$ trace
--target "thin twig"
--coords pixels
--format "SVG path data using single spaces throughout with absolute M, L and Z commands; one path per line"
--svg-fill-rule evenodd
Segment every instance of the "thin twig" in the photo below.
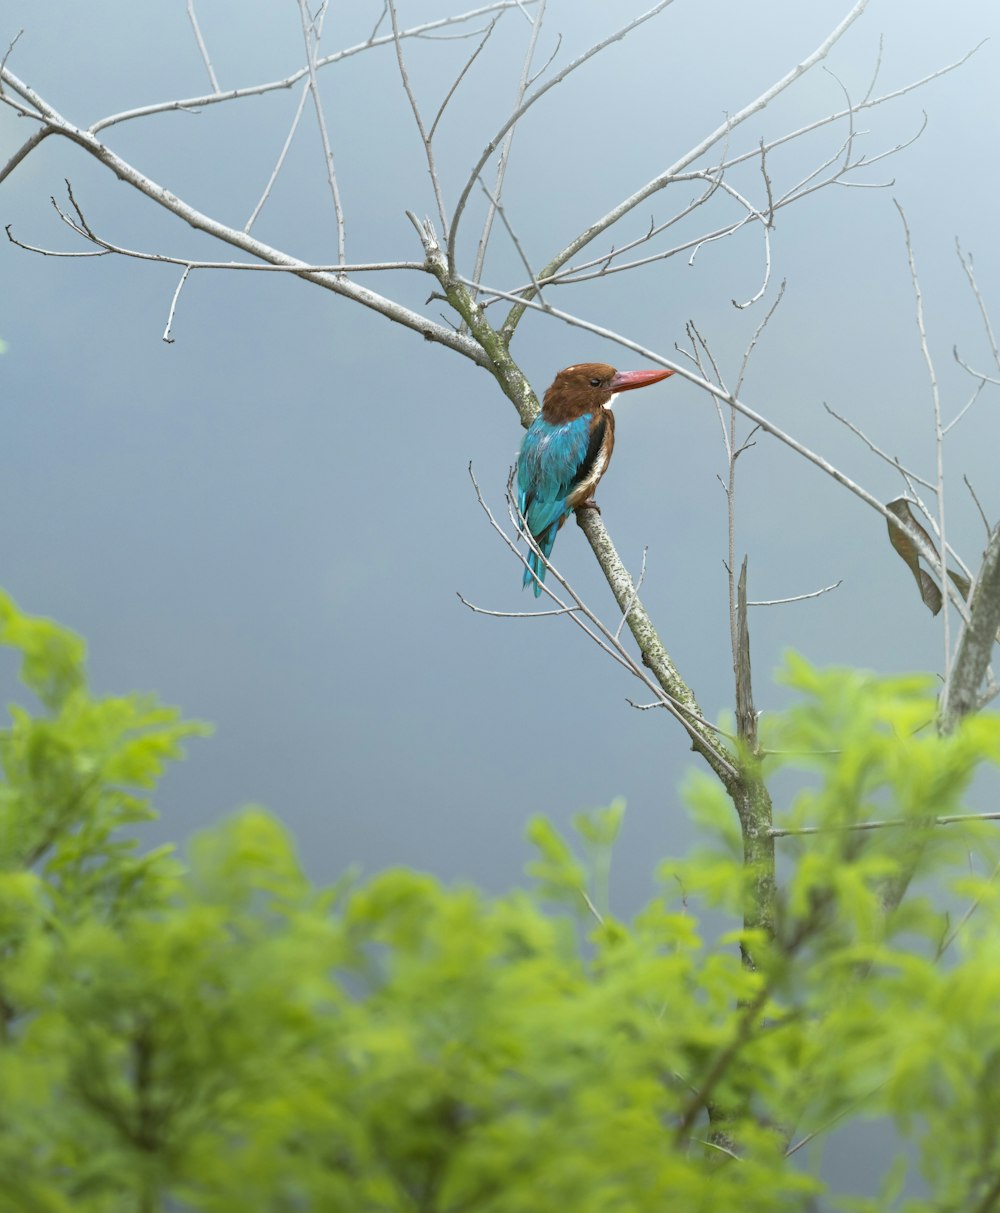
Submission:
M 799 602 L 816 598 L 833 591 L 843 583 L 843 579 L 839 579 L 837 582 L 812 592 L 776 599 L 751 601 L 747 602 L 748 607 L 773 606 Z
M 268 199 L 283 166 L 292 143 L 304 110 L 306 101 L 310 93 L 310 85 L 308 80 L 300 92 L 299 100 L 283 145 L 271 174 L 260 197 L 243 228 L 244 232 L 250 232 Z
M 962 930 L 973 916 L 983 900 L 985 890 L 977 895 L 970 904 L 955 927 L 940 941 L 935 953 L 935 960 L 939 959 L 955 940 Z M 986 881 L 987 885 L 994 883 L 1000 874 L 1000 862 L 998 862 Z
M 195 269 L 303 274 L 355 273 L 404 270 L 426 272 L 424 262 L 374 262 L 341 265 L 340 263 L 326 265 L 308 263 L 276 264 L 228 261 L 200 261 L 189 258 L 135 250 L 115 244 L 92 232 L 87 232 L 70 220 L 51 199 L 62 220 L 81 236 L 98 246 L 99 251 L 68 250 L 55 250 L 27 243 L 13 236 L 12 225 L 6 225 L 5 230 L 11 243 L 24 250 L 44 256 L 74 258 L 97 257 L 114 254 L 134 259 Z
M 457 333 L 402 304 L 355 283 L 343 273 L 322 272 L 249 234 L 228 226 L 200 211 L 137 169 L 88 132 L 67 121 L 56 109 L 8 69 L 4 69 L 3 81 L 39 111 L 50 130 L 80 147 L 124 182 L 194 228 L 275 266 L 286 267 L 304 279 L 371 309 L 433 341 L 459 352 L 481 367 L 492 366 L 480 345 L 465 334 Z M 6 170 L 0 170 L 1 180 Z
M 830 416 L 841 423 L 853 433 L 876 455 L 892 466 L 903 475 L 907 482 L 908 486 L 915 482 L 930 490 L 935 490 L 935 485 L 904 466 L 898 456 L 891 456 L 876 445 L 859 427 L 832 408 L 827 402 L 823 401 L 823 406 Z
M 539 299 L 544 302 L 541 286 L 538 283 L 524 249 L 514 229 L 507 218 L 506 211 L 482 181 L 480 181 L 481 188 L 486 195 L 491 205 L 491 211 L 499 216 L 535 288 Z M 479 275 L 474 275 L 477 279 Z
M 974 368 L 970 365 L 960 356 L 956 344 L 953 348 L 953 355 L 956 362 L 973 377 L 979 380 L 983 383 L 989 383 L 995 386 L 1000 386 L 1000 378 L 980 371 Z
M 882 1082 L 855 1100 L 845 1108 L 837 1113 L 817 1129 L 809 1133 L 787 1148 L 784 1157 L 789 1158 L 799 1150 L 810 1143 L 845 1117 L 855 1111 L 858 1107 L 880 1091 L 887 1083 Z
M 609 251 L 587 261 L 579 262 L 540 278 L 541 285 L 580 282 L 602 276 L 604 271 L 616 272 L 617 268 L 612 265 L 613 261 L 635 248 L 650 241 L 684 219 L 693 212 L 708 202 L 718 188 L 718 178 L 700 172 L 677 177 L 674 181 L 695 181 L 708 180 L 709 184 L 702 193 L 690 201 L 670 219 L 660 224 L 651 223 L 641 236 L 618 246 L 613 246 Z M 674 247 L 667 256 L 686 251 L 697 242 L 697 238 Z M 631 263 L 633 267 L 663 258 L 658 253 L 654 258 Z M 598 272 L 589 275 L 584 272 L 598 266 Z
M 604 918 L 593 902 L 587 891 L 581 886 L 579 891 L 588 909 L 595 918 L 599 924 L 603 926 L 605 922 Z
M 940 393 L 935 367 L 930 353 L 925 324 L 921 289 L 914 258 L 910 231 L 905 213 L 898 201 L 893 200 L 903 225 L 905 243 L 916 307 L 916 320 L 922 353 L 924 358 L 931 389 L 936 455 L 936 483 L 935 488 L 938 510 L 938 535 L 940 546 L 940 564 L 943 571 L 947 567 L 947 550 L 945 520 L 944 440 Z M 943 686 L 942 699 L 948 700 L 952 664 L 949 595 L 945 594 L 942 598 L 942 623 L 944 654 Z
M 7 62 L 17 43 L 24 34 L 24 28 L 18 30 L 9 43 L 0 62 L 0 96 L 4 95 L 3 94 L 2 72 L 6 67 Z
M 503 141 L 492 192 L 487 191 L 490 202 L 477 248 L 472 277 L 477 282 L 481 276 L 495 216 L 499 209 L 505 176 L 516 128 L 516 123 L 508 131 Z M 531 28 L 514 103 L 515 111 L 521 106 L 530 83 L 530 73 L 545 14 L 546 0 L 540 0 Z M 529 274 L 534 282 L 534 274 L 529 265 Z
M 313 99 L 322 146 L 326 173 L 334 207 L 337 231 L 338 259 L 339 263 L 346 263 L 346 240 L 345 221 L 334 160 L 317 79 L 317 51 L 328 6 L 329 0 L 324 0 L 316 16 L 312 18 L 306 0 L 298 0 L 304 45 L 307 58 L 309 89 Z
M 502 611 L 492 610 L 480 607 L 465 598 L 459 591 L 455 592 L 460 601 L 474 613 L 497 618 L 539 618 L 565 615 L 579 609 L 574 606 L 565 607 L 549 610 L 522 612 Z
M 162 335 L 162 339 L 165 343 L 170 344 L 174 343 L 174 339 L 171 334 L 175 313 L 179 297 L 191 271 L 192 267 L 188 264 L 185 268 L 178 282 L 172 298 L 164 331 Z
M 441 120 L 448 105 L 466 75 L 486 45 L 494 30 L 499 19 L 498 17 L 494 17 L 487 27 L 482 38 L 477 46 L 465 63 L 442 101 L 427 133 L 428 141 L 432 141 L 438 125 Z
M 1000 370 L 1000 351 L 987 308 L 974 273 L 972 254 L 964 254 L 959 243 L 956 238 L 956 251 L 976 300 L 988 339 L 996 366 Z
M 963 480 L 976 506 L 988 535 L 992 528 L 983 507 L 967 474 L 963 474 Z
M 674 0 L 661 0 L 655 6 L 620 28 L 612 34 L 594 45 L 529 95 L 514 110 L 487 145 L 471 171 L 457 202 L 450 226 L 447 249 L 447 261 L 450 273 L 455 273 L 456 261 L 455 241 L 459 224 L 470 195 L 485 165 L 500 145 L 505 136 L 540 98 L 612 43 L 620 40 L 668 6 Z M 859 0 L 863 7 L 869 0 Z
M 950 421 L 943 427 L 943 435 L 947 435 L 950 431 L 966 414 L 977 401 L 987 381 L 985 379 L 981 379 L 974 389 L 969 399 L 966 403 Z
M 584 240 L 580 238 L 556 257 L 539 275 L 540 283 L 586 280 L 566 277 L 557 273 L 558 269 L 599 231 L 611 226 L 629 209 L 666 184 L 680 180 L 704 177 L 705 173 L 683 174 L 677 166 L 690 164 L 697 156 L 692 152 L 651 182 L 623 205 L 624 209 L 617 208 L 587 230 Z M 964 65 L 985 43 L 981 42 L 958 59 L 908 84 L 874 98 L 867 96 L 854 107 L 854 113 L 886 104 L 919 89 Z M 773 139 L 764 145 L 765 153 L 849 117 L 848 111 L 840 110 Z M 837 153 L 774 204 L 776 210 L 838 180 L 844 174 L 842 169 L 826 182 L 795 192 L 840 157 L 844 147 L 843 143 Z M 718 173 L 761 155 L 759 144 L 751 150 L 722 159 L 713 173 Z M 689 250 L 703 238 L 699 237 L 664 253 L 633 263 L 628 267 L 615 267 L 611 272 L 644 264 Z M 870 165 L 901 150 L 919 136 L 923 129 L 923 125 L 915 136 L 875 157 L 868 158 L 852 167 Z M 694 151 L 699 153 L 727 135 L 736 118 L 716 131 Z M 512 333 L 523 310 L 515 306 L 501 329 L 506 335 Z M 745 215 L 739 222 L 719 230 L 717 235 L 735 232 L 751 219 Z M 742 111 L 738 117 L 741 122 L 748 115 Z M 599 264 L 602 259 L 598 258 L 591 264 Z M 521 287 L 515 295 L 529 288 Z
M 542 281 L 618 220 L 654 193 L 660 190 L 723 139 L 727 139 L 736 127 L 764 108 L 814 66 L 825 58 L 833 47 L 865 10 L 869 0 L 858 0 L 844 18 L 821 43 L 812 54 L 803 59 L 787 74 L 705 137 L 673 164 L 578 235 L 546 265 L 539 276 Z M 504 334 L 512 334 L 527 301 L 520 298 L 503 325 Z M 657 13 L 662 6 L 658 6 L 638 20 L 645 20 Z M 525 107 L 537 99 L 538 94 L 534 94 L 525 102 Z M 514 114 L 509 122 L 517 121 L 521 114 Z M 545 87 L 550 87 L 561 78 L 557 77 Z M 618 34 L 619 38 L 634 24 Z M 759 156 L 759 147 L 752 153 Z M 491 154 L 488 146 L 485 156 Z M 481 162 L 474 172 L 480 170 Z
M 400 76 L 423 147 L 443 235 L 447 235 L 447 218 L 433 149 L 432 138 L 426 130 L 418 103 L 410 81 L 403 52 L 394 0 L 387 0 L 395 44 L 396 57 Z
M 768 830 L 768 835 L 773 838 L 795 836 L 805 836 L 822 834 L 910 827 L 917 828 L 929 825 L 940 826 L 981 821 L 1000 821 L 1000 811 L 978 814 L 958 814 L 935 817 L 929 820 L 915 820 L 911 818 L 897 818 L 873 820 L 833 825 L 821 825 L 797 827 L 781 827 Z
M 755 330 L 749 343 L 744 352 L 736 382 L 732 393 L 738 396 L 741 391 L 750 360 L 759 340 L 783 299 L 786 288 L 786 280 L 782 280 L 776 297 Z
M 187 12 L 197 43 L 198 47 L 212 87 L 216 94 L 220 92 L 220 87 L 211 62 L 207 48 L 200 29 L 194 7 L 194 0 L 187 0 Z
M 734 306 L 742 310 L 757 302 L 765 293 L 770 280 L 771 264 L 770 229 L 773 224 L 774 202 L 769 196 L 769 209 L 767 218 L 747 199 L 737 190 L 727 182 L 720 178 L 718 183 L 719 187 L 740 203 L 747 212 L 747 217 L 759 221 L 762 227 L 765 252 L 765 269 L 763 281 L 758 291 L 746 303 L 739 303 L 735 298 L 731 300 Z M 709 236 L 698 242 L 690 254 L 688 265 L 692 266 L 701 248 L 706 244 L 718 239 L 718 236 Z
M 206 106 L 289 88 L 310 74 L 307 66 L 277 81 L 189 98 L 151 104 L 114 114 L 100 120 L 89 128 L 89 133 L 94 134 L 107 127 L 162 112 L 193 111 Z M 461 23 L 495 12 L 520 6 L 521 2 L 533 4 L 539 0 L 494 0 L 494 2 L 461 14 L 440 18 L 400 31 L 400 39 L 421 37 L 434 30 Z M 395 37 L 391 34 L 373 36 L 363 42 L 317 59 L 315 66 L 318 70 L 373 48 L 393 44 Z
M 646 575 L 648 545 L 643 548 L 640 575 L 636 581 L 634 591 L 625 609 L 622 613 L 621 619 L 614 634 L 615 641 L 619 640 L 623 629 L 634 605 Z

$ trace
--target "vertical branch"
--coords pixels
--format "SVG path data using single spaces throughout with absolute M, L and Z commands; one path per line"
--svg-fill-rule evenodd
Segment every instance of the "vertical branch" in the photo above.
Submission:
M 342 266 L 346 261 L 345 223 L 333 156 L 318 86 L 316 69 L 318 44 L 321 36 L 329 0 L 325 0 L 315 19 L 309 12 L 307 0 L 298 0 L 304 42 L 307 58 L 309 89 L 313 98 L 323 149 L 327 175 L 335 211 L 338 236 L 338 260 Z
M 943 694 L 940 728 L 943 733 L 951 733 L 960 718 L 980 707 L 979 689 L 985 674 L 1000 627 L 1000 526 L 991 534 L 970 601 L 970 617 L 963 630 L 957 649 L 952 677 Z
M 894 203 L 902 221 L 911 280 L 915 297 L 916 317 L 921 347 L 931 386 L 935 433 L 937 513 L 937 525 L 943 585 L 946 579 L 947 553 L 945 514 L 944 455 L 943 449 L 944 435 L 941 413 L 940 391 L 927 339 L 920 285 L 913 254 L 910 230 L 903 209 L 895 199 Z M 946 592 L 942 595 L 943 605 L 944 686 L 942 696 L 943 702 L 949 698 L 949 686 L 952 666 L 950 632 L 949 596 Z
M 486 216 L 477 251 L 472 277 L 473 283 L 478 283 L 484 267 L 486 253 L 493 225 L 500 203 L 507 165 L 516 128 L 516 123 L 508 131 L 503 141 L 495 179 Z M 521 108 L 530 82 L 530 72 L 545 13 L 547 0 L 540 0 L 537 12 L 531 23 L 532 28 L 519 82 L 514 105 L 515 111 Z M 533 270 L 531 276 L 534 281 Z
M 300 95 L 299 101 L 284 143 L 271 174 L 260 198 L 251 213 L 243 229 L 244 233 L 249 233 L 268 199 L 284 163 L 298 127 L 305 105 L 306 100 L 310 93 L 310 86 L 307 82 Z
M 729 426 L 726 441 L 728 464 L 728 473 L 725 488 L 727 508 L 727 581 L 728 589 L 731 649 L 734 667 L 738 669 L 739 657 L 739 640 L 738 609 L 735 580 L 735 481 L 736 461 L 738 453 L 736 446 L 736 428 L 737 414 L 735 409 L 730 406 Z M 741 575 L 741 584 L 745 585 L 746 557 Z M 739 686 L 737 677 L 737 701 L 739 697 Z M 721 410 L 721 403 L 717 401 L 717 407 Z
M 981 316 L 990 345 L 994 363 L 1000 370 L 1000 351 L 990 317 L 976 279 L 973 266 L 973 259 L 971 254 L 965 255 L 956 239 L 956 251 L 973 293 Z
M 425 127 L 415 95 L 410 82 L 403 54 L 394 0 L 387 0 L 400 75 L 423 145 L 442 230 L 442 234 L 446 237 L 448 233 L 447 218 L 434 156 L 432 140 Z
M 748 619 L 747 582 L 748 561 L 744 556 L 737 588 L 737 634 L 735 669 L 737 732 L 742 748 L 740 768 L 742 778 L 733 799 L 739 817 L 744 848 L 744 863 L 751 876 L 751 896 L 744 912 L 744 929 L 761 931 L 769 938 L 774 937 L 776 880 L 772 801 L 760 774 L 757 716 L 753 701 Z M 756 968 L 751 945 L 745 941 L 741 946 L 743 962 L 750 969 Z
M 214 71 L 207 48 L 203 38 L 194 8 L 194 0 L 187 0 L 187 11 L 202 59 L 209 77 L 211 85 L 215 93 L 222 92 Z

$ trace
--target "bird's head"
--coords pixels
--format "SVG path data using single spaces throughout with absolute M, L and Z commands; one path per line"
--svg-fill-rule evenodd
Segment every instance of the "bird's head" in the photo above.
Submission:
M 621 392 L 649 385 L 662 380 L 675 373 L 668 369 L 636 371 L 618 371 L 610 365 L 602 363 L 585 363 L 571 366 L 560 371 L 544 395 L 543 412 L 546 420 L 555 423 L 566 421 L 603 407 L 610 407 L 615 397 Z

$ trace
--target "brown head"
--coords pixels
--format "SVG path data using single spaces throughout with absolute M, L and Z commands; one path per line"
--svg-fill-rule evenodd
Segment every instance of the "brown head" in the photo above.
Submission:
M 561 424 L 610 405 L 614 397 L 621 392 L 649 385 L 660 381 L 673 374 L 673 370 L 663 369 L 640 371 L 618 371 L 610 365 L 602 363 L 584 363 L 571 366 L 559 372 L 545 394 L 542 409 L 545 420 L 554 424 Z

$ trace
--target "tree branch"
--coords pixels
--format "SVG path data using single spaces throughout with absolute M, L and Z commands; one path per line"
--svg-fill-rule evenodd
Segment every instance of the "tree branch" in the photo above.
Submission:
M 3 80 L 34 105 L 51 131 L 78 145 L 122 180 L 191 226 L 266 262 L 283 267 L 304 279 L 351 300 L 419 333 L 428 340 L 450 348 L 486 369 L 493 369 L 483 349 L 473 340 L 425 317 L 404 306 L 352 281 L 343 274 L 332 274 L 310 268 L 308 263 L 277 250 L 247 233 L 228 226 L 202 213 L 150 178 L 112 151 L 91 133 L 73 125 L 8 69 L 4 69 Z M 0 175 L 2 182 L 6 168 Z
M 979 708 L 979 689 L 986 674 L 1000 625 L 1000 526 L 991 534 L 970 600 L 969 617 L 960 638 L 950 679 L 943 694 L 940 725 L 942 732 L 950 733 L 962 717 Z
M 667 169 L 620 203 L 577 236 L 543 268 L 537 276 L 542 282 L 597 236 L 646 199 L 666 186 L 674 178 L 738 126 L 765 107 L 815 65 L 823 60 L 847 30 L 862 14 L 870 0 L 857 0 L 856 4 L 813 53 L 795 67 L 782 78 L 718 127 Z M 501 329 L 509 341 L 524 311 L 524 303 L 531 298 L 530 292 L 512 308 Z M 644 21 L 661 7 L 640 18 Z M 534 95 L 525 106 L 535 99 Z

